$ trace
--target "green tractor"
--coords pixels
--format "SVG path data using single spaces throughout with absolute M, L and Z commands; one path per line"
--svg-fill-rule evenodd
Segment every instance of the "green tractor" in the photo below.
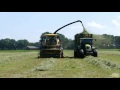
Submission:
M 74 57 L 77 58 L 83 58 L 88 55 L 93 55 L 91 56 L 97 57 L 98 55 L 97 48 L 93 46 L 93 41 L 96 41 L 96 39 L 93 39 L 93 35 L 88 33 L 85 29 L 82 33 L 76 34 L 74 38 L 75 38 L 74 43 L 75 47 L 74 48 Z

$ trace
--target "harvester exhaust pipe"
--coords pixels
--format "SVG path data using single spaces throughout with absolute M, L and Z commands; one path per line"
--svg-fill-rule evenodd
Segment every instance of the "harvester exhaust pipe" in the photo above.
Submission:
M 73 22 L 72 22 L 68 24 L 67 24 L 60 28 L 55 31 L 54 34 L 56 34 L 56 32 L 57 32 L 61 29 L 65 27 L 74 23 L 79 22 L 81 23 L 84 31 L 85 31 L 85 28 L 82 22 L 83 21 L 78 20 Z

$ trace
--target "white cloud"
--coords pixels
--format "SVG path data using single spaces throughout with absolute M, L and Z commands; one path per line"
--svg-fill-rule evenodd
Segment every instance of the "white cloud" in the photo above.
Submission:
M 107 28 L 107 26 L 100 24 L 99 24 L 94 21 L 87 23 L 87 26 L 90 27 L 99 29 L 103 29 Z
M 120 15 L 118 16 L 114 19 L 112 20 L 112 24 L 118 27 L 120 26 Z
M 118 27 L 120 26 L 120 22 L 119 24 L 118 21 L 114 20 L 112 20 L 113 25 L 114 25 Z

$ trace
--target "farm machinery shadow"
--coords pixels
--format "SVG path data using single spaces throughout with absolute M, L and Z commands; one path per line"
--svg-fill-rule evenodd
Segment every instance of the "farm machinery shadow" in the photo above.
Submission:
M 65 56 L 61 58 L 55 57 L 45 57 L 39 58 L 41 57 L 37 58 L 39 57 L 35 57 L 35 59 L 43 59 L 48 58 L 61 59 L 65 59 L 63 58 L 72 59 L 84 59 L 84 56 L 83 58 L 79 58 L 67 56 Z

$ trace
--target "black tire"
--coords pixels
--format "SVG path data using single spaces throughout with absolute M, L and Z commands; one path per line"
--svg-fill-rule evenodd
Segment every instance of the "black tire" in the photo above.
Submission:
M 62 51 L 61 59 L 62 58 L 64 58 L 63 53 Z
M 43 56 L 41 52 L 40 53 L 40 58 L 43 58 Z
M 96 49 L 93 50 L 93 55 L 94 57 L 98 57 L 98 53 Z
M 59 58 L 63 57 L 62 56 L 62 52 L 61 51 L 58 57 Z
M 61 58 L 62 56 L 62 54 L 60 53 L 58 58 Z
M 74 58 L 78 57 L 77 56 L 77 54 L 74 50 Z
M 79 58 L 84 58 L 84 51 L 85 50 L 81 49 L 79 51 Z
M 80 56 L 80 54 L 79 50 L 77 50 L 76 55 L 77 58 L 81 57 Z

